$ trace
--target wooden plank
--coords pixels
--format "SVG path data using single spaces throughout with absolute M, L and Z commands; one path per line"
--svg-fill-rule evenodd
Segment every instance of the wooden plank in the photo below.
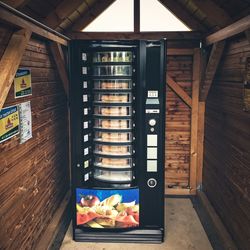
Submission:
M 190 149 L 191 147 L 190 154 L 190 188 L 192 192 L 195 192 L 197 188 L 197 182 L 196 184 L 197 178 L 197 169 L 198 141 L 198 122 L 199 100 L 199 90 L 200 82 L 201 60 L 201 53 L 200 49 L 195 49 L 194 51 L 193 64 L 193 72 L 192 93 L 192 104 L 191 125 L 191 144 Z
M 50 27 L 54 29 L 58 27 L 63 21 L 63 20 L 75 11 L 83 2 L 82 0 L 63 0 L 57 5 L 55 10 L 49 14 L 48 15 L 44 20 L 44 23 Z
M 57 67 L 58 73 L 62 81 L 65 93 L 68 98 L 69 96 L 69 81 L 68 74 L 67 74 L 65 62 L 63 52 L 60 44 L 53 42 L 50 43 L 50 48 L 56 65 Z
M 212 44 L 226 39 L 250 29 L 250 15 L 247 16 L 226 27 L 212 34 L 207 36 L 205 39 L 205 43 L 207 46 Z
M 212 49 L 207 66 L 206 67 L 205 74 L 201 88 L 200 99 L 201 101 L 205 101 L 207 97 L 211 86 L 214 79 L 215 74 L 219 65 L 224 49 L 225 45 L 225 40 L 213 44 L 213 45 Z
M 216 231 L 224 247 L 224 249 L 236 250 L 238 249 L 235 244 L 218 215 L 211 204 L 206 195 L 204 192 L 198 191 L 197 194 L 197 196 L 203 207 L 210 218 L 213 224 L 213 227 Z
M 208 20 L 215 25 L 221 28 L 232 23 L 232 19 L 226 11 L 213 1 L 211 0 L 201 0 L 203 1 L 197 0 L 193 0 L 193 2 L 198 8 L 201 11 L 206 15 Z
M 115 0 L 103 0 L 100 2 L 101 1 L 96 1 L 96 2 L 93 6 L 89 8 L 87 13 L 85 13 L 79 18 L 77 20 L 71 27 L 68 27 L 68 30 L 79 31 L 80 31 L 86 27 L 89 24 L 98 16 L 110 6 Z
M 182 21 L 192 30 L 199 31 L 207 31 L 207 27 L 203 26 L 200 21 L 196 19 L 195 18 L 188 10 L 184 8 L 181 4 L 174 0 L 159 0 L 163 5 Z
M 167 51 L 167 56 L 174 56 L 189 55 L 193 55 L 194 51 L 193 49 L 187 48 L 168 48 Z
M 138 33 L 130 32 L 69 32 L 68 35 L 71 39 L 124 39 L 122 40 L 131 39 L 160 39 L 167 38 L 168 41 L 177 40 L 183 42 L 191 40 L 199 41 L 202 37 L 200 32 L 142 32 Z
M 26 4 L 28 4 L 29 1 L 32 1 L 30 0 L 3 0 L 3 2 L 10 6 L 14 8 L 19 9 L 23 8 Z
M 191 195 L 190 189 L 184 188 L 167 188 L 165 194 L 168 195 L 176 195 L 181 196 L 179 195 L 184 195 L 186 196 Z
M 39 26 L 28 19 L 26 20 L 20 16 L 17 15 L 11 12 L 9 9 L 3 8 L 3 6 L 0 6 L 0 19 L 8 23 L 9 23 L 15 27 L 21 28 L 29 30 L 34 33 L 40 36 L 45 38 L 59 43 L 66 46 L 68 45 L 68 40 L 57 35 L 46 29 L 41 27 L 43 25 Z M 36 23 L 40 23 L 38 22 L 36 21 Z
M 245 34 L 249 43 L 250 43 L 250 29 L 249 29 L 245 31 Z
M 70 200 L 71 196 L 70 191 L 68 191 L 54 215 L 53 218 L 47 227 L 45 231 L 36 246 L 35 249 L 39 250 L 50 249 L 57 235 L 58 235 L 61 224 L 66 220 L 70 221 L 69 220 L 70 214 L 70 208 L 69 210 L 70 204 Z
M 175 82 L 172 77 L 170 77 L 167 73 L 167 79 L 166 79 L 168 86 L 183 100 L 190 108 L 192 104 L 192 102 L 191 97 L 178 85 L 179 84 Z
M 204 138 L 205 120 L 205 102 L 199 102 L 198 124 L 198 143 L 197 148 L 198 146 L 197 164 L 197 188 L 200 190 L 202 187 L 202 181 L 203 163 L 204 144 Z
M 134 32 L 139 33 L 140 31 L 140 0 L 134 0 Z
M 0 110 L 1 110 L 7 97 L 9 90 L 14 79 L 15 75 L 20 63 L 27 44 L 31 36 L 31 31 L 29 30 L 23 30 L 25 29 L 17 31 L 13 34 L 3 55 L 0 62 Z

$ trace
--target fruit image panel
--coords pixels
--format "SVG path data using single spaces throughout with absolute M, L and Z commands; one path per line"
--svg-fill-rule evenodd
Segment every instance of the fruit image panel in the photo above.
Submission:
M 115 190 L 89 189 L 84 189 L 76 188 L 76 225 L 80 226 L 96 228 L 102 229 L 103 228 L 124 228 L 139 227 L 139 189 Z

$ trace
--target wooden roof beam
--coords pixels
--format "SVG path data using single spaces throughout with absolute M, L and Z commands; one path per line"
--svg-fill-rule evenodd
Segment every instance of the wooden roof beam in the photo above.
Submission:
M 247 16 L 226 27 L 212 34 L 207 36 L 205 39 L 205 43 L 207 46 L 220 41 L 224 40 L 240 33 L 244 32 L 249 29 L 250 29 L 250 15 Z
M 69 32 L 68 35 L 69 35 L 71 39 L 108 39 L 106 38 L 113 39 L 159 39 L 166 38 L 169 40 L 201 40 L 201 34 L 202 33 L 198 32 L 186 31 L 188 32 L 141 32 L 137 33 L 133 32 Z
M 51 40 L 59 43 L 63 45 L 67 46 L 69 38 L 53 30 L 41 23 L 16 10 L 1 2 L 0 3 L 0 20 L 2 20 L 14 26 L 15 27 L 30 30 L 31 32 L 36 34 L 49 40 Z
M 98 16 L 110 6 L 116 0 L 104 0 L 100 1 L 97 1 L 89 10 L 89 11 L 82 16 L 70 27 L 68 29 L 75 31 L 80 31 L 86 27 L 89 24 Z
M 201 87 L 200 94 L 200 101 L 206 101 L 207 97 L 213 81 L 216 72 L 224 50 L 225 44 L 225 40 L 219 42 L 214 44 L 209 58 L 208 64 L 207 64 L 204 78 L 203 83 Z
M 245 31 L 245 34 L 248 41 L 250 44 L 250 29 L 249 29 Z
M 71 14 L 82 4 L 83 4 L 83 0 L 63 0 L 63 2 L 62 0 L 53 12 L 52 12 L 44 19 L 44 23 L 50 27 L 54 29 L 58 27 L 63 21 L 63 20 Z
M 2 2 L 3 2 L 10 6 L 14 8 L 19 9 L 23 8 L 30 0 L 2 0 Z
M 169 10 L 178 18 L 182 21 L 191 29 L 195 31 L 207 31 L 207 28 L 194 18 L 192 14 L 187 11 L 189 10 L 187 10 L 175 0 L 159 0 L 163 5 L 164 6 Z
M 177 95 L 178 96 L 191 108 L 192 106 L 192 100 L 190 96 L 186 93 L 178 83 L 174 81 L 172 77 L 170 77 L 167 73 L 167 80 L 166 78 L 167 84 Z
M 231 24 L 233 20 L 232 19 L 226 11 L 218 6 L 214 1 L 210 0 L 193 0 L 193 3 L 207 16 L 208 20 L 210 20 L 216 25 L 221 28 L 226 26 L 227 25 Z
M 5 50 L 0 62 L 0 110 L 1 110 L 4 104 L 13 81 L 17 70 L 18 68 L 27 45 L 30 39 L 32 33 L 31 31 L 26 29 L 22 29 L 14 33 L 13 34 Z

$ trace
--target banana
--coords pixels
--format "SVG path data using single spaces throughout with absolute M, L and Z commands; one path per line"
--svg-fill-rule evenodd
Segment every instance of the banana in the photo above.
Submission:
M 109 206 L 113 207 L 119 203 L 120 201 L 121 203 L 122 197 L 121 195 L 116 194 L 114 195 L 113 195 L 103 200 L 100 204 L 102 206 Z
M 104 228 L 104 227 L 94 221 L 91 221 L 87 223 L 90 227 L 95 228 Z
M 124 210 L 129 207 L 134 207 L 135 205 L 135 201 L 128 203 L 120 203 L 116 206 L 116 210 L 120 212 Z

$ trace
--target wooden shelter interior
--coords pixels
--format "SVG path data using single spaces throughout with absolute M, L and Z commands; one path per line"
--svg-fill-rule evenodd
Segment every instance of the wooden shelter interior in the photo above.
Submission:
M 134 0 L 134 32 L 80 32 L 115 1 L 109 0 L 3 0 L 0 4 L 0 108 L 17 104 L 19 100 L 13 97 L 13 80 L 18 67 L 29 67 L 32 71 L 33 95 L 22 99 L 32 101 L 33 139 L 21 145 L 16 136 L 0 145 L 0 239 L 3 249 L 25 249 L 29 246 L 36 247 L 49 241 L 68 211 L 70 195 L 70 147 L 68 91 L 69 87 L 67 56 L 67 49 L 70 39 L 156 39 L 167 38 L 167 72 L 166 76 L 167 92 L 166 104 L 165 195 L 197 196 L 211 215 L 218 230 L 226 229 L 223 240 L 228 247 L 235 243 L 238 249 L 249 249 L 250 241 L 250 105 L 244 97 L 245 90 L 244 85 L 250 83 L 250 4 L 248 0 L 158 0 L 190 28 L 191 32 L 140 32 L 140 0 Z

